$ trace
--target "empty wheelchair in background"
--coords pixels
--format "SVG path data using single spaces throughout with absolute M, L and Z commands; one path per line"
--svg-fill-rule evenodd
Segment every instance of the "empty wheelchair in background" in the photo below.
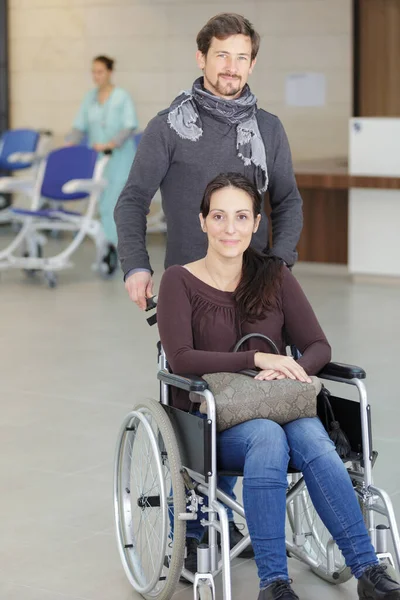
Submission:
M 103 174 L 110 152 L 100 156 L 92 149 L 81 146 L 73 146 L 52 151 L 40 165 L 32 196 L 32 203 L 30 209 L 11 209 L 12 214 L 22 225 L 19 232 L 6 249 L 0 252 L 0 269 L 21 269 L 30 274 L 42 272 L 50 288 L 57 284 L 56 272 L 72 266 L 71 258 L 87 236 L 94 241 L 96 249 L 96 260 L 93 267 L 103 275 L 111 275 L 117 267 L 117 257 L 115 249 L 111 254 L 109 245 L 104 235 L 100 222 L 94 218 L 98 198 L 106 185 Z M 52 256 L 43 257 L 43 248 L 47 238 L 43 233 L 50 231 L 67 231 L 73 234 L 66 248 Z M 82 212 L 64 208 L 82 200 L 86 201 L 86 209 Z M 42 208 L 45 200 L 52 201 L 52 208 Z M 17 190 L 20 184 L 15 179 L 15 188 L 8 187 Z
M 184 377 L 170 373 L 164 351 L 158 343 L 158 378 L 160 382 L 160 399 L 139 399 L 122 423 L 117 444 L 114 474 L 114 501 L 117 542 L 124 570 L 133 588 L 148 600 L 168 600 L 174 593 L 180 576 L 193 583 L 195 599 L 206 600 L 215 598 L 214 578 L 222 572 L 223 600 L 231 600 L 230 561 L 239 555 L 250 542 L 249 534 L 230 551 L 229 546 L 228 518 L 222 502 L 244 518 L 244 507 L 217 488 L 217 475 L 242 475 L 242 473 L 225 473 L 218 470 L 215 400 L 205 381 L 198 377 Z M 319 378 L 357 387 L 359 401 L 332 396 L 331 401 L 335 414 L 350 441 L 351 451 L 345 462 L 369 532 L 379 558 L 400 570 L 400 539 L 392 504 L 387 492 L 373 485 L 372 470 L 377 454 L 372 448 L 371 425 L 371 412 L 364 381 L 366 377 L 365 371 L 359 367 L 330 362 L 319 374 Z M 314 509 L 301 473 L 291 470 L 288 474 L 287 497 L 287 535 L 286 544 L 288 555 L 308 565 L 317 576 L 333 584 L 345 583 L 352 575 L 336 545 Z M 199 511 L 203 516 L 203 523 L 208 529 L 209 545 L 200 545 L 198 551 L 198 573 L 190 573 L 183 568 L 185 547 L 186 521 L 195 519 Z M 207 401 L 207 419 L 170 407 L 170 388 L 178 388 L 200 396 Z M 219 557 L 216 536 L 221 533 L 221 557 Z M 384 518 L 385 523 L 375 524 L 376 514 Z M 389 551 L 389 535 L 393 546 L 394 558 Z
M 15 192 L 19 192 L 30 197 L 32 195 L 37 174 L 40 163 L 49 151 L 52 135 L 50 131 L 27 129 L 15 129 L 6 131 L 0 136 L 0 172 L 4 172 L 6 175 L 0 177 L 0 224 L 9 223 L 13 221 L 13 215 L 9 209 L 12 201 L 1 194 L 9 194 Z M 8 176 L 9 172 L 20 173 L 28 170 L 30 170 L 30 178 L 18 179 Z

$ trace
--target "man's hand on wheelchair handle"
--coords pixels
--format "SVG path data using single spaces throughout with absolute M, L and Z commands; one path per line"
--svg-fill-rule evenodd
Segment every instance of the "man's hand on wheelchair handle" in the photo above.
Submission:
M 125 288 L 127 291 L 131 300 L 136 303 L 141 310 L 146 310 L 146 298 L 150 298 L 154 295 L 153 288 L 154 283 L 150 272 L 146 271 L 142 271 L 131 274 L 125 281 Z

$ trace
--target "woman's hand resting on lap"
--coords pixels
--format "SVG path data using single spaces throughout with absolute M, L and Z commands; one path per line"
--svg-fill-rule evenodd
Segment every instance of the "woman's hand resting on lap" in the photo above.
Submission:
M 293 380 L 297 380 L 302 382 L 311 383 L 312 381 L 305 371 L 292 357 L 258 352 L 255 355 L 255 366 L 261 370 L 254 379 L 261 380 L 270 380 L 288 378 Z

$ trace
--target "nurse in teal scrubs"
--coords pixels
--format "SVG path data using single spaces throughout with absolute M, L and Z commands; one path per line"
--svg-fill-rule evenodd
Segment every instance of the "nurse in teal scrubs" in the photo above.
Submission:
M 126 181 L 135 155 L 135 145 L 132 136 L 133 132 L 137 127 L 137 120 L 133 102 L 128 92 L 112 83 L 111 78 L 114 66 L 114 61 L 106 56 L 98 56 L 92 62 L 92 75 L 96 88 L 87 93 L 82 103 L 73 125 L 73 129 L 66 138 L 67 144 L 78 144 L 86 135 L 89 145 L 99 152 L 109 149 L 113 151 L 105 171 L 105 176 L 108 184 L 100 199 L 99 208 L 101 220 L 106 238 L 110 246 L 110 250 L 114 253 L 117 242 L 117 236 L 113 213 L 115 205 Z

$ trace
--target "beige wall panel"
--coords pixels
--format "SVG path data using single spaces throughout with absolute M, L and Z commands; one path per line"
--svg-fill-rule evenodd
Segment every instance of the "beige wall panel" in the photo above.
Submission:
M 257 23 L 261 34 L 277 34 L 296 35 L 300 32 L 304 34 L 324 35 L 329 34 L 351 33 L 351 0 L 275 0 L 268 2 L 260 2 L 257 19 Z
M 27 8 L 10 10 L 10 15 L 9 19 L 10 27 L 10 36 L 11 44 L 21 39 L 27 39 L 31 38 L 44 39 L 51 37 L 65 38 L 70 44 L 73 39 L 81 39 L 87 34 L 83 8 L 69 6 L 68 7 L 50 8 Z

